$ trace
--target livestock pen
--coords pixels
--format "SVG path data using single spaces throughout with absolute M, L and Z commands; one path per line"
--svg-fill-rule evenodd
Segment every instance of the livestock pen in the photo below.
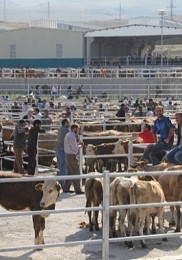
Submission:
M 102 236 L 98 239 L 92 237 L 91 239 L 81 240 L 77 239 L 76 233 L 72 242 L 67 242 L 66 236 L 74 234 L 68 234 L 66 231 L 65 238 L 60 232 L 62 228 L 62 222 L 66 223 L 64 217 L 64 213 L 68 214 L 72 212 L 70 218 L 66 217 L 66 221 L 73 225 L 77 225 L 74 220 L 79 221 L 78 218 L 73 218 L 73 211 L 75 215 L 79 212 L 83 212 L 91 210 L 97 210 L 98 208 L 73 207 L 69 207 L 69 205 L 64 203 L 64 199 L 67 200 L 63 196 L 60 202 L 61 209 L 53 211 L 44 211 L 44 213 L 53 214 L 52 218 L 52 222 L 57 214 L 61 214 L 58 222 L 54 223 L 53 232 L 49 232 L 49 242 L 44 245 L 38 245 L 34 246 L 30 245 L 25 245 L 26 241 L 25 240 L 29 240 L 27 236 L 22 245 L 8 246 L 0 248 L 1 255 L 4 257 L 8 256 L 10 252 L 17 251 L 23 252 L 21 254 L 13 253 L 14 257 L 17 254 L 21 257 L 31 254 L 26 250 L 55 248 L 53 254 L 48 250 L 43 254 L 45 258 L 54 259 L 93 259 L 127 259 L 140 258 L 142 254 L 146 260 L 147 256 L 160 259 L 160 257 L 172 257 L 169 259 L 178 259 L 173 257 L 180 256 L 182 252 L 180 248 L 181 244 L 180 239 L 182 232 L 178 233 L 170 233 L 144 236 L 143 238 L 151 240 L 149 250 L 145 250 L 141 253 L 141 249 L 135 249 L 132 251 L 127 249 L 120 244 L 121 241 L 138 240 L 142 238 L 141 236 L 130 237 L 120 238 L 122 237 L 114 238 L 109 238 L 109 210 L 112 208 L 116 209 L 117 208 L 121 209 L 128 208 L 142 208 L 156 206 L 182 205 L 182 202 L 176 202 L 157 204 L 126 205 L 120 206 L 109 206 L 109 183 L 110 173 L 106 172 L 97 175 L 88 174 L 87 177 L 91 178 L 95 177 L 100 178 L 102 177 L 104 182 L 103 189 L 103 206 L 98 209 L 103 212 L 103 221 L 102 234 L 98 232 Z M 27 182 L 37 180 L 55 180 L 71 178 L 81 178 L 84 176 L 70 177 L 47 177 L 42 177 L 15 179 L 5 179 L 4 182 Z M 9 217 L 35 215 L 42 212 L 35 212 L 23 212 L 1 213 L 0 217 L 5 218 Z M 112 174 L 112 176 L 131 176 L 140 174 L 141 175 L 155 175 L 159 174 L 163 175 L 165 173 L 157 172 L 153 172 L 147 173 L 142 172 L 138 173 L 122 173 Z M 164 237 L 166 237 L 170 240 L 162 245 L 158 241 L 156 245 L 155 242 Z M 52 243 L 50 239 L 54 240 L 54 232 L 57 239 L 60 235 L 63 240 L 62 242 L 57 242 Z M 75 250 L 79 244 L 87 248 L 82 253 L 82 248 L 79 253 L 78 250 Z M 153 253 L 152 249 L 158 244 L 157 248 L 161 248 L 160 253 L 156 249 Z M 35 257 L 42 257 L 42 252 L 35 253 Z M 84 204 L 83 195 L 80 195 L 78 199 Z M 181 172 L 169 172 L 166 174 L 181 174 Z M 69 246 L 73 249 L 69 252 L 65 249 Z M 165 250 L 171 246 L 171 252 Z M 95 251 L 92 252 L 92 245 L 94 245 Z M 68 258 L 67 258 L 63 251 L 66 250 Z M 66 205 L 66 208 L 62 208 L 61 204 Z M 86 229 L 87 236 L 91 233 Z M 101 246 L 102 244 L 102 255 L 100 254 Z M 174 244 L 174 237 L 175 239 L 176 247 Z M 18 222 L 15 227 L 18 228 Z M 63 248 L 59 251 L 60 246 Z M 100 248 L 97 252 L 96 248 Z M 64 226 L 63 229 L 65 233 Z M 24 230 L 25 234 L 26 230 Z

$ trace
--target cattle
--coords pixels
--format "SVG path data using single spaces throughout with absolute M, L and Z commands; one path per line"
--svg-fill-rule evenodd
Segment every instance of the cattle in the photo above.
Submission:
M 126 205 L 130 204 L 129 191 L 129 189 L 133 184 L 135 180 L 135 179 L 132 178 L 118 177 L 111 182 L 110 187 L 110 205 Z M 124 223 L 127 213 L 128 210 L 126 209 L 121 209 L 123 210 L 119 210 L 119 228 L 120 231 L 122 236 L 126 236 L 125 227 Z M 118 210 L 110 210 L 110 236 L 116 236 L 116 234 L 115 225 L 117 212 Z
M 126 153 L 125 152 L 122 143 L 123 145 L 123 141 L 119 139 L 117 142 L 113 143 L 105 143 L 95 146 L 91 144 L 89 144 L 86 148 L 86 155 L 94 156 L 95 155 L 106 155 L 117 154 L 118 150 L 122 154 Z M 103 172 L 103 169 L 106 168 L 107 170 L 111 170 L 111 167 L 113 171 L 116 170 L 117 161 L 109 158 L 110 157 L 104 158 L 101 157 L 103 164 L 98 162 L 97 158 L 86 158 L 85 161 L 87 167 L 88 165 L 89 171 L 93 171 L 94 169 L 94 164 L 96 164 L 96 166 L 97 170 Z M 113 168 L 113 164 L 115 164 L 115 168 Z M 116 159 L 115 157 L 114 159 Z M 101 164 L 101 168 L 100 166 Z
M 165 195 L 166 200 L 170 202 L 173 201 L 181 201 L 182 199 L 182 174 L 178 175 L 169 175 L 157 176 L 156 178 L 162 187 Z M 180 206 L 176 206 L 176 212 L 177 220 L 175 232 L 180 232 L 181 228 L 181 217 Z M 167 168 L 165 171 L 175 171 L 182 170 L 182 166 L 180 165 L 175 165 L 177 166 L 172 166 Z M 175 224 L 174 217 L 174 207 L 170 207 L 171 213 L 171 217 L 169 223 L 170 225 L 174 225 Z
M 91 138 L 95 137 L 97 139 L 84 139 L 84 144 L 86 145 L 90 144 L 97 145 L 104 143 L 103 142 L 103 139 L 98 137 L 108 136 L 108 137 L 110 136 L 111 138 L 107 139 L 104 140 L 105 143 L 115 142 L 116 140 L 116 138 L 112 138 L 112 135 L 113 136 L 118 137 L 118 139 L 123 138 L 130 136 L 132 136 L 132 134 L 128 132 L 121 132 L 114 130 L 105 130 L 107 131 L 93 132 L 83 132 L 83 137 L 87 137 L 87 138 L 91 137 Z
M 173 201 L 180 201 L 182 198 L 182 190 L 181 186 L 182 180 L 182 175 L 165 175 L 161 176 L 154 176 L 154 177 L 160 184 L 164 192 L 166 200 L 170 202 Z M 158 165 L 148 165 L 143 162 L 138 162 L 137 165 L 137 169 L 140 171 L 144 170 L 145 171 L 172 171 L 181 170 L 182 166 L 178 165 L 174 165 L 170 163 L 165 163 L 165 162 Z M 180 220 L 181 216 L 180 211 L 180 206 L 176 206 L 177 217 L 176 232 L 180 232 Z M 171 214 L 169 222 L 170 227 L 171 226 L 175 225 L 174 214 L 174 206 L 170 206 L 170 210 Z
M 160 185 L 157 181 L 144 181 L 140 180 L 136 182 L 135 182 L 133 186 L 130 188 L 130 203 L 133 204 L 154 203 L 156 203 L 165 202 L 165 198 L 164 193 L 161 186 Z M 164 233 L 163 220 L 164 207 L 160 206 L 162 207 L 154 207 L 144 208 L 130 209 L 129 212 L 129 222 L 130 236 L 134 235 L 133 234 L 134 228 L 136 228 L 139 233 L 139 235 L 143 235 L 144 224 L 146 218 L 147 230 L 147 234 L 149 234 L 149 230 L 150 218 L 152 216 L 158 215 L 159 221 L 159 226 L 161 230 L 162 233 Z M 140 240 L 140 245 L 141 243 L 142 248 L 146 248 L 146 244 L 144 240 Z M 134 245 L 130 241 L 129 246 L 131 247 Z
M 17 211 L 27 209 L 31 211 L 42 210 L 49 210 L 55 209 L 55 204 L 60 192 L 60 186 L 57 181 L 51 180 L 53 181 L 47 181 L 43 182 L 37 181 L 35 177 L 35 181 L 31 182 L 4 183 L 0 183 L 0 205 L 8 210 L 15 210 Z M 45 228 L 45 218 L 44 213 L 32 216 L 33 221 L 33 225 L 35 233 L 35 245 L 44 244 L 44 239 L 43 232 Z M 14 174 L 10 172 L 0 172 L 0 179 L 9 178 L 21 178 L 24 176 L 20 174 Z
M 101 205 L 103 201 L 103 186 L 102 179 L 98 178 L 93 178 L 89 179 L 86 179 L 85 184 L 85 189 L 86 203 L 86 207 L 91 207 L 91 206 L 95 207 L 99 207 L 100 203 Z M 95 226 L 95 230 L 99 230 L 98 219 L 98 215 L 99 211 L 97 210 L 98 211 L 94 211 L 94 217 L 92 221 L 92 212 L 90 211 L 88 211 L 89 223 L 89 230 L 92 231 L 93 231 L 93 226 Z

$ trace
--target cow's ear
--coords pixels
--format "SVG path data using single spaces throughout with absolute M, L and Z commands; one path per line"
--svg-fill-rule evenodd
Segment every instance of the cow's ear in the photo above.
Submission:
M 38 191 L 42 191 L 43 184 L 41 183 L 35 185 L 35 189 Z
M 97 150 L 97 146 L 93 146 L 94 151 L 96 151 Z
M 60 191 L 61 190 L 61 186 L 58 182 L 56 185 L 57 191 Z

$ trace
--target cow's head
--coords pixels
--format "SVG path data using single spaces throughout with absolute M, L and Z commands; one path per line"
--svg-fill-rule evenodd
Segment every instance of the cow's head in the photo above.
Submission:
M 115 144 L 115 146 L 112 152 L 112 154 L 125 154 L 126 152 L 125 151 L 124 144 L 123 140 L 119 139 Z
M 57 181 L 53 180 L 48 180 L 43 183 L 40 183 L 35 186 L 35 189 L 43 192 L 43 194 L 42 198 L 40 202 L 40 205 L 42 209 L 55 209 L 55 205 L 57 198 L 58 198 L 61 187 L 59 183 Z
M 88 144 L 86 148 L 86 155 L 95 155 L 95 151 L 97 150 L 97 147 L 91 144 Z

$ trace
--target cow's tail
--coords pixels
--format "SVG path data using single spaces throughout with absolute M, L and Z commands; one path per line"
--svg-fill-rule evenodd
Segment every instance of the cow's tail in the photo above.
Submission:
M 93 178 L 89 179 L 87 179 L 85 184 L 85 188 L 86 202 L 86 208 L 89 207 L 91 207 L 91 202 L 94 194 L 93 192 L 93 188 L 95 181 L 95 179 Z
M 138 204 L 137 201 L 136 187 L 135 184 L 130 188 L 130 204 Z M 137 225 L 136 224 L 137 213 L 137 209 L 135 209 L 131 208 L 129 211 L 130 221 L 131 221 L 133 226 Z

